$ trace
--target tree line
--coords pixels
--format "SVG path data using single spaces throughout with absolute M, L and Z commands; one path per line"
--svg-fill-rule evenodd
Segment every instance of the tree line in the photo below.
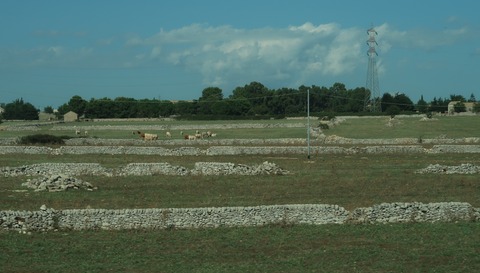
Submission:
M 78 95 L 73 96 L 70 100 L 59 107 L 57 114 L 60 118 L 67 112 L 72 111 L 87 119 L 106 118 L 152 118 L 176 116 L 181 118 L 198 119 L 206 118 L 213 119 L 252 118 L 296 116 L 305 116 L 307 109 L 307 99 L 309 103 L 309 110 L 312 115 L 324 115 L 328 114 L 339 115 L 360 115 L 385 114 L 441 112 L 446 112 L 450 101 L 462 101 L 454 111 L 461 112 L 465 110 L 461 103 L 469 101 L 476 102 L 473 93 L 467 101 L 462 95 L 452 95 L 448 98 L 435 98 L 427 103 L 422 97 L 416 104 L 404 93 L 384 93 L 382 97 L 373 99 L 369 90 L 362 87 L 347 89 L 343 83 L 335 83 L 331 87 L 309 86 L 302 85 L 297 89 L 291 88 L 269 89 L 259 82 L 252 82 L 244 86 L 235 88 L 230 96 L 225 98 L 221 89 L 217 87 L 208 87 L 203 90 L 201 95 L 197 100 L 172 102 L 168 100 L 152 99 L 137 99 L 125 97 L 118 97 L 113 99 L 106 97 L 98 99 L 94 98 L 87 100 Z M 38 119 L 38 110 L 21 98 L 4 106 L 3 119 Z M 49 106 L 43 110 L 47 113 L 54 113 L 53 108 Z M 479 112 L 479 107 L 477 103 L 475 109 Z M 371 111 L 378 108 L 376 112 Z

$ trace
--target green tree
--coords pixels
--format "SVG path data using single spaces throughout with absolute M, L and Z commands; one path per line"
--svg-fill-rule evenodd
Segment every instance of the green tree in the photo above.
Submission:
M 394 104 L 398 106 L 399 107 L 401 111 L 413 111 L 414 109 L 414 105 L 410 98 L 405 94 L 401 93 L 396 93 L 394 97 Z
M 475 102 L 472 110 L 473 110 L 474 113 L 480 113 L 480 103 L 476 102 Z
M 47 107 L 44 107 L 44 112 L 49 114 L 53 114 L 54 110 L 53 107 L 49 106 L 45 106 Z
M 311 98 L 310 109 L 313 112 L 317 112 L 326 111 L 330 103 L 329 101 L 330 99 L 329 89 L 326 87 L 312 86 L 310 89 L 310 94 Z
M 236 100 L 243 100 L 247 101 L 251 105 L 247 111 L 249 115 L 261 114 L 265 114 L 265 106 L 267 106 L 269 101 L 269 97 L 272 96 L 272 92 L 271 92 L 262 84 L 258 82 L 251 82 L 251 83 L 242 87 L 238 87 L 234 89 L 229 99 Z M 246 105 L 244 102 L 240 105 Z
M 138 117 L 137 113 L 138 105 L 139 104 L 136 100 L 132 98 L 122 97 L 116 97 L 113 102 L 115 106 L 115 110 L 112 112 L 110 116 L 116 118 L 133 118 Z
M 455 101 L 466 102 L 466 99 L 461 95 L 451 94 L 450 97 L 450 101 Z
M 282 88 L 275 91 L 274 94 L 269 102 L 269 108 L 270 112 L 274 115 L 288 115 L 297 114 L 301 111 L 302 107 L 300 104 L 300 96 L 304 95 L 297 90 L 289 88 Z
M 476 99 L 473 93 L 471 93 L 470 98 L 469 97 L 468 102 L 476 102 Z
M 25 103 L 22 99 L 18 99 L 10 103 L 5 105 L 3 116 L 4 119 L 11 120 L 38 120 L 39 118 L 38 110 L 31 104 L 29 103 Z
M 399 106 L 395 105 L 391 105 L 386 109 L 386 113 L 392 118 L 393 118 L 401 112 L 401 110 Z
M 174 106 L 175 109 L 175 113 L 179 115 L 193 115 L 197 113 L 197 104 L 196 102 L 184 101 L 178 101 Z
M 104 97 L 105 98 L 98 99 L 94 99 L 92 98 L 87 104 L 85 108 L 85 117 L 90 118 L 110 118 L 114 117 L 112 115 L 115 111 L 115 104 L 110 98 Z M 60 108 L 59 111 L 60 113 Z
M 348 100 L 347 97 L 347 90 L 344 84 L 342 83 L 337 82 L 333 84 L 333 86 L 329 88 L 330 94 L 330 102 L 329 107 L 331 111 L 336 112 L 344 112 L 345 110 L 345 104 L 346 106 Z
M 462 112 L 466 112 L 466 107 L 464 103 L 465 102 L 459 101 L 461 102 L 457 102 L 454 106 L 454 112 L 458 113 Z
M 205 88 L 202 92 L 202 96 L 199 99 L 199 107 L 198 112 L 201 114 L 207 115 L 211 115 L 213 113 L 212 108 L 213 104 L 218 101 L 222 100 L 223 98 L 222 90 L 220 88 L 216 87 L 207 87 L 209 88 Z
M 71 111 L 72 111 L 76 113 L 80 116 L 84 115 L 87 102 L 81 97 L 77 95 L 74 95 L 69 101 L 67 105 L 69 110 L 66 112 Z
M 199 101 L 215 101 L 222 100 L 223 98 L 223 96 L 222 89 L 221 89 L 217 87 L 207 87 L 202 91 L 202 95 L 199 99 Z
M 422 94 L 421 97 L 417 103 L 417 107 L 416 107 L 418 112 L 422 113 L 426 113 L 428 110 L 428 105 L 426 101 L 424 99 Z
M 225 101 L 227 102 L 226 114 L 228 115 L 235 116 L 246 116 L 251 106 L 251 103 L 247 100 L 237 99 L 239 100 L 233 99 L 229 99 Z
M 356 113 L 360 112 L 364 110 L 364 100 L 366 96 L 369 92 L 368 90 L 362 87 L 360 88 L 356 88 L 352 90 L 348 90 L 348 102 L 345 109 L 346 112 L 351 112 Z
M 159 102 L 159 107 L 158 112 L 159 116 L 163 117 L 167 117 L 172 115 L 175 113 L 175 109 L 174 105 L 171 101 L 165 100 L 163 100 Z
M 381 99 L 381 108 L 382 112 L 386 112 L 386 111 L 390 105 L 391 106 L 395 104 L 395 102 L 394 97 L 389 93 L 384 93 Z

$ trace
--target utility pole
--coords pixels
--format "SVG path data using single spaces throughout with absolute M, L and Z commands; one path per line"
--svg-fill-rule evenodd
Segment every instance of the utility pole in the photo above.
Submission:
M 310 159 L 310 106 L 310 88 L 307 88 L 307 148 L 308 152 L 306 153 L 308 154 L 307 158 Z

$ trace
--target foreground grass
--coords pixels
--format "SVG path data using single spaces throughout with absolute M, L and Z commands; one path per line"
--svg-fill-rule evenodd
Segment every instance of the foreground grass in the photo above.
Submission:
M 270 226 L 255 228 L 229 228 L 186 230 L 136 231 L 108 231 L 34 233 L 30 235 L 10 232 L 0 232 L 0 272 L 7 272 L 478 272 L 480 268 L 480 224 L 474 223 L 420 224 L 371 225 L 277 226 Z
M 32 177 L 2 177 L 0 185 L 0 210 L 37 210 L 43 204 L 56 209 L 87 208 L 104 208 L 111 209 L 134 208 L 248 206 L 262 205 L 312 203 L 319 204 L 337 204 L 350 210 L 359 207 L 364 207 L 385 202 L 467 202 L 476 207 L 480 207 L 480 185 L 477 174 L 466 175 L 416 174 L 416 170 L 427 167 L 430 163 L 455 166 L 464 163 L 480 165 L 480 154 L 409 155 L 399 154 L 395 155 L 313 155 L 310 161 L 303 156 L 227 156 L 205 157 L 169 157 L 126 155 L 119 156 L 105 155 L 60 156 L 42 155 L 18 155 L 0 158 L 0 166 L 19 166 L 47 162 L 94 162 L 109 168 L 116 168 L 134 162 L 167 162 L 173 165 L 191 168 L 199 161 L 227 162 L 252 165 L 266 161 L 273 162 L 291 173 L 283 176 L 169 176 L 164 175 L 119 177 L 89 176 L 80 176 L 82 180 L 87 181 L 98 187 L 97 191 L 37 192 L 26 188 L 20 185 Z

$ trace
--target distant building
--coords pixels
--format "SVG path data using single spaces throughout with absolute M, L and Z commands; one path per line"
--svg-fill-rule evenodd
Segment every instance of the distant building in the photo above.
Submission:
M 64 115 L 64 121 L 66 122 L 70 122 L 77 121 L 78 119 L 78 114 L 72 111 L 70 111 L 65 114 Z
M 465 112 L 469 113 L 473 113 L 473 109 L 475 105 L 475 102 L 463 102 L 463 103 L 465 106 Z M 450 101 L 448 105 L 448 114 L 454 114 L 455 112 L 455 105 L 458 103 L 460 103 L 460 101 Z

